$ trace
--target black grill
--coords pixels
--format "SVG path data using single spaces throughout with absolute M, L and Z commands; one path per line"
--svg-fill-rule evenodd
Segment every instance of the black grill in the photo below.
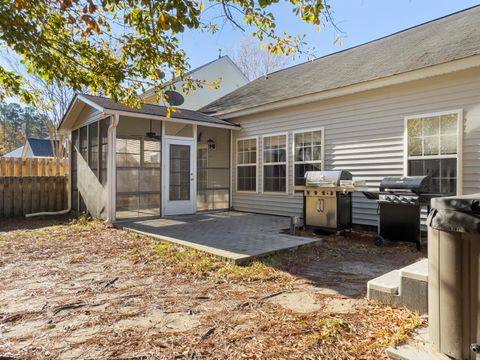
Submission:
M 431 198 L 441 196 L 441 194 L 431 193 L 431 178 L 428 176 L 413 176 L 411 177 L 388 177 L 383 179 L 380 185 L 379 192 L 375 193 L 369 192 L 363 192 L 367 198 L 377 200 L 379 207 L 378 235 L 375 240 L 376 245 L 382 245 L 385 240 L 414 242 L 420 250 L 420 237 L 421 207 L 426 206 L 429 212 L 429 203 Z

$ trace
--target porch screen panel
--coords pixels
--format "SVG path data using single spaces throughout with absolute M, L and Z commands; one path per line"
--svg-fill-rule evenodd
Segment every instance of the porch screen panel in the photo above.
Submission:
M 88 163 L 89 167 L 98 179 L 98 129 L 99 123 L 95 122 L 88 126 Z
M 83 126 L 78 130 L 79 132 L 79 147 L 78 149 L 82 157 L 79 161 L 87 162 L 87 166 L 88 164 L 88 126 Z M 78 212 L 82 213 L 86 213 L 87 212 L 87 208 L 83 198 L 81 194 L 79 192 L 78 201 L 79 199 L 78 208 Z
M 99 179 L 101 184 L 105 187 L 107 180 L 107 165 L 108 143 L 108 129 L 111 119 L 107 118 L 100 121 L 99 126 L 99 140 L 100 144 L 99 149 Z
M 72 187 L 71 194 L 71 201 L 72 211 L 78 212 L 78 196 L 77 175 L 78 173 L 77 158 L 79 143 L 79 131 L 75 129 L 72 133 L 71 140 L 71 187 Z
M 145 134 L 150 131 L 150 121 L 136 119 L 132 120 L 120 119 L 120 123 L 117 129 L 116 150 L 116 161 L 117 191 L 116 202 L 117 218 L 119 219 L 160 215 L 161 193 L 161 149 L 160 132 L 158 128 L 159 122 L 154 125 L 155 137 L 148 137 L 136 134 Z
M 230 130 L 198 126 L 197 161 L 197 211 L 229 209 L 230 180 L 230 161 L 229 157 L 230 151 Z

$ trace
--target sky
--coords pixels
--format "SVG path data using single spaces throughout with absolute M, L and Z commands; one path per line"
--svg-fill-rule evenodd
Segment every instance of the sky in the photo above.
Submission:
M 291 8 L 285 1 L 274 6 L 274 13 L 277 17 L 277 28 L 288 31 L 292 34 L 306 34 L 308 47 L 314 51 L 315 57 L 346 49 L 405 29 L 480 4 L 480 0 L 338 0 L 329 0 L 335 23 L 344 33 L 343 44 L 335 43 L 336 35 L 333 27 L 326 25 L 321 32 L 317 32 L 315 26 L 304 23 L 291 12 Z M 189 57 L 192 68 L 196 67 L 213 60 L 218 57 L 219 49 L 225 54 L 232 53 L 242 38 L 249 35 L 229 25 L 225 25 L 221 31 L 214 35 L 190 31 L 183 34 L 181 38 L 182 45 Z M 300 55 L 290 63 L 293 64 L 309 60 L 306 55 Z

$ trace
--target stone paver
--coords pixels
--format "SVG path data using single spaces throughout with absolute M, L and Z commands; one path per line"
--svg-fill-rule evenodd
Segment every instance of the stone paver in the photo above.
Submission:
M 205 213 L 193 215 L 188 215 L 148 220 L 127 221 L 119 222 L 117 225 L 129 230 L 148 235 L 163 240 L 169 241 L 209 253 L 213 255 L 232 260 L 237 263 L 246 263 L 255 258 L 261 257 L 272 253 L 318 242 L 315 238 L 292 236 L 281 232 L 289 227 L 290 219 L 285 217 L 236 212 L 221 212 L 219 213 Z

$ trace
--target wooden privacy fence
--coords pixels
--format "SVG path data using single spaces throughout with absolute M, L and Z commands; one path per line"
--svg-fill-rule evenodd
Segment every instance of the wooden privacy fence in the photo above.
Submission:
M 55 159 L 29 158 L 25 159 L 19 158 L 0 158 L 0 217 L 23 216 L 30 213 L 45 212 L 52 212 L 66 209 L 68 205 L 68 159 Z
M 67 186 L 68 178 L 65 176 L 36 176 L 32 177 L 0 177 L 0 217 L 23 216 L 30 213 L 59 211 L 67 208 Z
M 68 159 L 35 158 L 28 158 L 24 159 L 20 158 L 0 158 L 0 177 L 14 177 L 58 176 L 65 176 L 68 172 Z

